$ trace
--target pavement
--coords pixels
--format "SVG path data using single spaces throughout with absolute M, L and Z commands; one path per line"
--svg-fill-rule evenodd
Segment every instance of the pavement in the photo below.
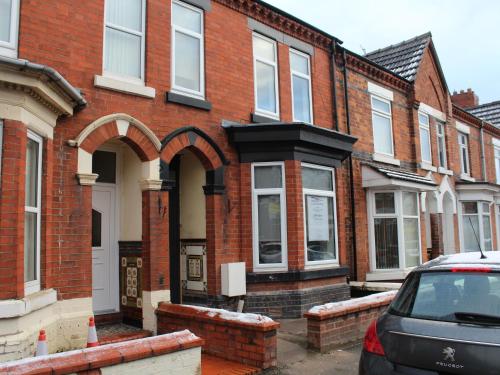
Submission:
M 294 319 L 292 320 L 280 320 L 281 326 L 278 332 L 278 364 L 277 368 L 263 372 L 264 375 L 297 375 L 295 374 L 320 375 L 332 374 L 339 375 L 358 375 L 358 367 L 359 359 L 362 347 L 361 344 L 323 354 L 316 352 L 307 350 L 307 323 L 306 319 Z

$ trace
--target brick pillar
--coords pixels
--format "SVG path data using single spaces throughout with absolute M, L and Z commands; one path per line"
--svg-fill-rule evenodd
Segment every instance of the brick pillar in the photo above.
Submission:
M 21 122 L 6 120 L 4 124 L 3 137 L 3 145 L 1 165 L 0 200 L 0 299 L 19 298 L 24 297 L 24 231 L 25 179 L 27 131 L 26 126 Z
M 304 234 L 303 199 L 301 169 L 301 161 L 285 161 L 286 194 L 287 230 L 288 265 L 289 270 L 304 269 Z
M 223 226 L 224 222 L 223 207 L 223 195 L 219 194 L 206 193 L 206 224 L 207 258 L 207 289 L 208 295 L 213 296 L 221 295 L 221 266 L 223 254 Z
M 444 249 L 443 240 L 442 215 L 442 214 L 437 213 L 435 214 L 430 214 L 431 239 L 432 247 L 432 255 L 431 253 L 432 259 L 444 254 L 443 247 Z
M 146 190 L 142 192 L 142 225 L 143 231 L 142 238 L 143 250 L 142 254 L 143 264 L 143 325 L 145 329 L 149 329 L 156 333 L 156 320 L 155 311 L 159 302 L 170 301 L 169 280 L 169 275 L 168 208 L 168 192 L 156 190 Z

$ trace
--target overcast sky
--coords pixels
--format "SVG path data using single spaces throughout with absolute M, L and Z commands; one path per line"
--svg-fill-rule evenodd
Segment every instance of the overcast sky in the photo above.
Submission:
M 266 0 L 271 4 L 335 36 L 343 41 L 345 47 L 357 53 L 363 54 L 362 48 L 369 52 L 413 37 L 431 30 L 433 38 L 450 91 L 464 89 L 471 87 L 480 98 L 480 104 L 500 99 L 500 1 L 494 0 L 359 0 Z

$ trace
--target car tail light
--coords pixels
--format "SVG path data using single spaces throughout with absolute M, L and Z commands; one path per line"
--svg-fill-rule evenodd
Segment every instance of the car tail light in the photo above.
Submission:
M 385 353 L 377 334 L 377 322 L 375 319 L 370 325 L 365 335 L 363 347 L 364 347 L 364 350 L 370 353 L 378 355 L 385 356 Z
M 456 267 L 451 269 L 451 271 L 455 273 L 460 272 L 483 273 L 489 273 L 491 272 L 491 268 L 489 267 Z

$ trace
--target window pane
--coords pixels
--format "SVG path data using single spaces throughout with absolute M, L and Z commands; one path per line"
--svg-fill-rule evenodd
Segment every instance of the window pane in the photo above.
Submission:
M 425 128 L 421 127 L 420 128 L 420 138 L 421 146 L 422 160 L 430 162 L 432 162 L 431 155 L 431 149 L 429 135 L 429 130 Z
M 92 173 L 98 174 L 97 182 L 110 183 L 116 183 L 116 153 L 112 152 L 102 151 L 95 151 L 92 156 Z
M 492 249 L 492 237 L 491 229 L 490 216 L 488 215 L 483 215 L 482 220 L 483 218 L 483 229 L 484 235 L 483 233 L 484 241 L 484 246 L 483 250 L 487 251 L 491 251 Z
M 306 195 L 306 217 L 307 239 L 307 261 L 322 261 L 333 260 L 336 258 L 335 243 L 335 228 L 333 203 L 333 198 L 320 196 Z
M 31 207 L 37 207 L 38 205 L 37 199 L 38 191 L 38 172 L 39 143 L 33 140 L 28 138 L 27 142 L 26 155 L 26 168 L 25 191 L 25 205 Z
M 99 247 L 101 246 L 102 226 L 102 214 L 96 210 L 92 209 L 92 247 Z
M 421 114 L 419 112 L 419 122 L 420 124 L 429 126 L 429 117 L 427 115 Z
M 476 202 L 464 202 L 462 203 L 463 213 L 468 214 L 476 214 L 478 213 L 478 209 L 477 204 Z
M 464 233 L 463 233 L 465 249 L 467 251 L 479 251 L 479 242 L 478 244 L 480 234 L 479 233 L 479 222 L 478 215 L 465 215 L 461 218 L 463 218 L 463 223 Z
M 373 109 L 375 109 L 381 111 L 390 115 L 390 104 L 384 101 L 378 99 L 374 97 L 372 97 L 372 103 Z
M 282 170 L 281 166 L 277 165 L 270 166 L 259 166 L 254 168 L 254 173 L 255 183 L 254 185 L 256 189 L 275 188 L 282 188 Z
M 461 151 L 462 171 L 462 172 L 466 174 L 469 173 L 468 164 L 467 153 L 467 149 L 465 146 Z
M 141 78 L 141 38 L 138 36 L 124 32 L 118 31 L 110 28 L 106 28 L 105 61 L 105 70 L 113 73 L 137 78 Z
M 392 143 L 391 124 L 389 119 L 379 115 L 374 112 L 372 117 L 373 123 L 374 147 L 376 152 L 379 152 L 387 154 L 393 154 Z
M 397 218 L 376 218 L 374 221 L 375 239 L 376 261 L 376 265 L 377 269 L 399 269 L 398 237 L 397 226 Z
M 439 166 L 445 168 L 446 168 L 446 154 L 445 141 L 444 136 L 442 136 L 438 138 L 438 150 Z
M 404 218 L 404 233 L 405 253 L 405 257 L 406 267 L 417 267 L 420 263 L 419 235 L 418 219 L 412 219 Z
M 0 0 L 0 41 L 10 42 L 11 15 L 12 0 Z
M 256 67 L 257 95 L 257 105 L 258 109 L 268 111 L 273 113 L 277 112 L 276 106 L 275 77 L 275 69 L 273 66 L 257 61 L 256 63 Z
M 107 22 L 130 29 L 140 32 L 142 32 L 142 0 L 106 0 L 106 12 Z
M 37 213 L 25 212 L 24 241 L 24 278 L 25 282 L 33 281 L 37 279 L 37 271 L 36 267 L 37 261 L 37 231 Z
M 200 43 L 199 39 L 187 35 L 180 32 L 176 32 L 175 37 L 175 85 L 198 92 L 200 91 Z
M 263 39 L 259 37 L 254 37 L 253 40 L 254 52 L 255 56 L 270 61 L 275 62 L 275 44 L 272 42 Z
M 303 188 L 329 191 L 333 191 L 333 182 L 332 171 L 328 170 L 306 167 L 302 167 L 302 182 Z
M 395 213 L 395 208 L 394 193 L 376 193 L 375 196 L 376 214 L 391 214 Z
M 308 80 L 294 75 L 293 78 L 293 94 L 294 116 L 295 120 L 309 123 L 311 122 L 310 109 L 309 82 Z
M 201 13 L 195 11 L 186 7 L 174 3 L 172 6 L 173 18 L 173 23 L 176 25 L 197 33 L 201 33 Z
M 308 58 L 306 57 L 292 52 L 291 54 L 290 52 L 291 66 L 292 70 L 299 72 L 306 75 L 309 75 L 309 69 Z
M 259 264 L 265 264 L 282 263 L 281 224 L 281 218 L 280 195 L 262 195 L 258 197 L 258 206 L 259 256 Z
M 482 206 L 483 214 L 489 215 L 490 211 L 489 207 L 489 203 L 482 203 Z
M 403 211 L 404 215 L 411 216 L 418 216 L 418 208 L 417 193 L 403 192 Z

